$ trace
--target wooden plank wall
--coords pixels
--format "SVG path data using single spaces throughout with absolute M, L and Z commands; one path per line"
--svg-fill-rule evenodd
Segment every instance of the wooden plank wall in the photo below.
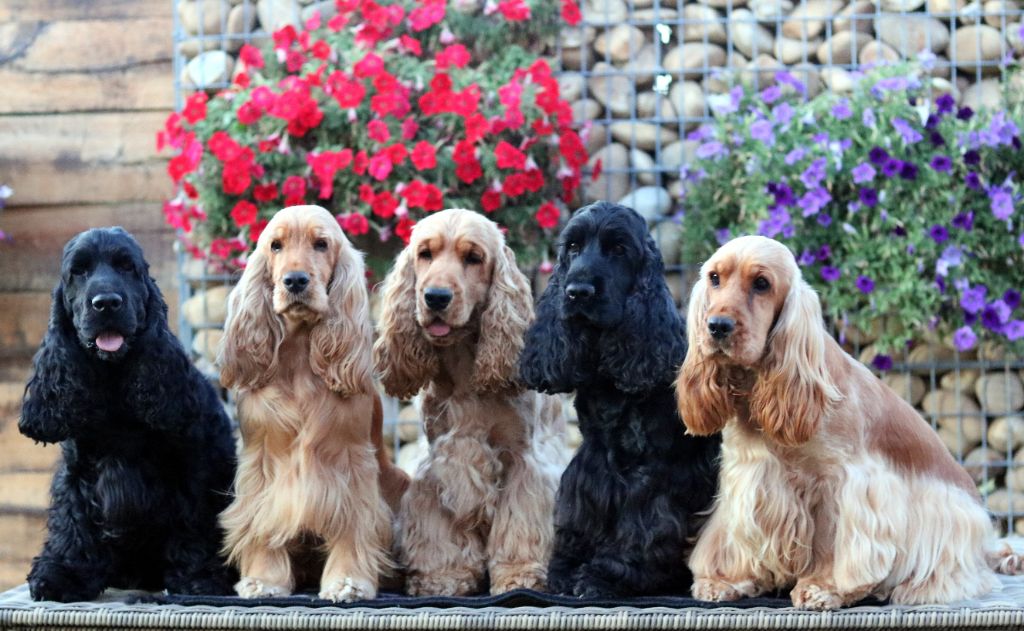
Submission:
M 122 225 L 139 239 L 170 305 L 176 311 L 175 269 L 171 233 L 162 223 L 161 202 L 171 190 L 165 172 L 165 158 L 156 155 L 155 133 L 173 106 L 172 7 L 170 0 L 5 0 L 0 3 L 0 85 L 4 86 L 0 106 L 0 184 L 10 185 L 16 192 L 0 215 L 0 226 L 13 240 L 0 243 L 0 590 L 23 582 L 31 559 L 41 546 L 49 482 L 58 449 L 34 445 L 17 433 L 17 412 L 33 352 L 46 328 L 50 292 L 57 276 L 60 250 L 71 236 L 89 227 Z

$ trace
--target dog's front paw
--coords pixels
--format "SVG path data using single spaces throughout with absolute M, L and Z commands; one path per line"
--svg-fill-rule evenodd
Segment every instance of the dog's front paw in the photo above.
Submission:
M 538 564 L 528 563 L 521 563 L 517 564 L 496 564 L 490 568 L 490 594 L 497 595 L 517 589 L 527 589 L 540 591 L 545 588 L 546 569 Z
M 237 594 L 243 598 L 252 598 L 279 597 L 291 595 L 291 590 L 285 586 L 269 584 L 258 578 L 252 577 L 244 577 L 235 584 L 234 588 Z
M 719 602 L 736 601 L 748 595 L 741 585 L 736 585 L 722 580 L 707 578 L 694 579 L 691 592 L 694 598 L 702 601 Z
M 327 584 L 322 586 L 319 594 L 319 598 L 336 602 L 350 603 L 355 601 L 372 599 L 376 597 L 377 590 L 373 583 L 366 580 L 347 577 L 339 580 L 334 580 Z
M 478 590 L 479 579 L 470 573 L 438 573 L 428 576 L 417 574 L 409 575 L 406 586 L 406 591 L 413 596 L 462 596 L 471 594 Z
M 835 589 L 831 587 L 808 582 L 809 583 L 798 583 L 791 593 L 794 608 L 821 611 L 837 609 L 844 605 L 845 600 Z
M 37 562 L 31 571 L 27 579 L 32 598 L 37 601 L 77 602 L 94 600 L 103 590 L 103 586 L 95 579 L 79 575 L 64 566 L 55 563 L 43 562 Z

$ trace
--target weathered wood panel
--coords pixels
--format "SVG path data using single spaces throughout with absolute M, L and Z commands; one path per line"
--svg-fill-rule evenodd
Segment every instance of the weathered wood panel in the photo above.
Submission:
M 41 550 L 45 536 L 45 515 L 38 512 L 28 513 L 18 512 L 16 513 L 0 513 L 0 590 L 7 589 L 25 582 L 32 558 Z
M 0 463 L 0 472 L 34 471 L 39 472 L 52 472 L 60 451 L 58 445 L 45 445 L 37 444 L 20 434 L 17 427 L 21 399 L 24 389 L 24 382 L 3 383 L 0 394 L 5 399 L 9 411 L 0 417 L 0 451 L 3 455 L 3 459 Z M 0 503 L 7 503 L 7 498 L 0 498 Z
M 43 20 L 68 20 L 101 19 L 119 20 L 129 18 L 169 17 L 171 13 L 171 2 L 166 0 L 5 0 L 0 3 L 0 22 Z
M 0 214 L 0 228 L 12 236 L 11 241 L 3 245 L 3 257 L 0 261 L 0 291 L 50 291 L 59 274 L 60 255 L 64 245 L 75 234 L 90 228 L 118 225 L 131 232 L 140 243 L 151 265 L 151 273 L 166 292 L 172 289 L 176 268 L 173 248 L 174 235 L 164 224 L 159 203 L 139 203 L 86 206 L 22 207 L 7 210 Z
M 15 22 L 0 26 L 0 85 L 18 87 L 5 91 L 5 98 L 0 101 L 0 113 L 63 112 L 105 110 L 170 110 L 173 106 L 173 73 L 170 42 L 172 23 L 170 15 L 159 18 L 137 19 L 118 22 L 91 20 L 56 22 Z
M 120 113 L 71 114 L 59 116 L 45 115 L 0 116 L 0 164 L 4 165 L 3 177 L 15 188 L 17 197 L 11 200 L 19 206 L 147 201 L 160 201 L 171 193 L 172 187 L 166 173 L 166 158 L 156 155 L 155 134 L 167 116 L 165 112 L 139 112 L 130 114 Z

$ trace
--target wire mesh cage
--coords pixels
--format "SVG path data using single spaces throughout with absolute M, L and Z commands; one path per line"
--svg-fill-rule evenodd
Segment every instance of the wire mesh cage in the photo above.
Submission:
M 685 305 L 694 271 L 681 264 L 679 208 L 683 190 L 679 171 L 693 160 L 696 144 L 686 134 L 711 118 L 710 97 L 726 92 L 735 80 L 759 88 L 774 83 L 776 71 L 787 70 L 802 79 L 810 93 L 850 91 L 858 68 L 927 55 L 933 86 L 951 92 L 960 104 L 977 109 L 1002 105 L 999 67 L 1024 53 L 1023 13 L 1015 0 L 672 0 L 587 0 L 581 3 L 582 23 L 563 27 L 549 49 L 560 70 L 560 87 L 584 133 L 592 169 L 600 162 L 600 175 L 584 183 L 583 200 L 606 199 L 630 205 L 646 217 L 666 263 L 666 279 L 680 307 Z M 979 485 L 989 507 L 1007 531 L 1024 532 L 1024 363 L 991 343 L 965 355 L 938 343 L 908 347 L 881 378 L 918 409 Z M 236 54 L 244 43 L 259 43 L 285 24 L 300 26 L 317 12 L 326 20 L 334 14 L 334 0 L 175 0 L 174 45 L 175 96 L 179 110 L 190 90 L 218 90 L 228 86 L 236 69 Z M 181 336 L 201 366 L 211 375 L 231 277 L 190 258 L 180 254 Z M 385 416 L 393 454 L 408 467 L 422 454 L 421 432 L 415 408 L 387 399 Z M 840 331 L 836 336 L 854 356 L 870 364 L 878 331 Z M 460 10 L 490 10 L 483 0 L 461 0 Z M 569 442 L 579 442 L 577 429 Z

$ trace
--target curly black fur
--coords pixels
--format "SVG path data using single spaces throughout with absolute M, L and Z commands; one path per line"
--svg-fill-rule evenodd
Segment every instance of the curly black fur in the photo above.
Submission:
M 558 260 L 552 277 L 537 306 L 537 320 L 527 333 L 519 369 L 526 385 L 547 392 L 576 392 L 575 404 L 584 441 L 561 479 L 555 514 L 556 538 L 548 575 L 548 587 L 555 592 L 587 597 L 629 596 L 645 594 L 688 593 L 691 580 L 685 561 L 689 548 L 687 539 L 695 536 L 715 493 L 720 438 L 687 437 L 677 412 L 673 383 L 686 352 L 685 327 L 664 281 L 661 256 L 642 218 L 632 209 L 600 201 L 577 211 L 560 236 Z
M 184 593 L 221 593 L 229 590 L 232 578 L 219 556 L 221 535 L 216 516 L 227 505 L 236 461 L 230 423 L 213 386 L 195 369 L 167 324 L 167 307 L 136 241 L 121 228 L 88 230 L 72 239 L 63 251 L 61 278 L 54 290 L 50 326 L 34 361 L 34 373 L 25 390 L 19 431 L 38 442 L 61 442 L 63 458 L 52 482 L 47 540 L 28 577 L 32 597 L 38 600 L 77 601 L 94 599 L 107 587 L 162 589 Z

